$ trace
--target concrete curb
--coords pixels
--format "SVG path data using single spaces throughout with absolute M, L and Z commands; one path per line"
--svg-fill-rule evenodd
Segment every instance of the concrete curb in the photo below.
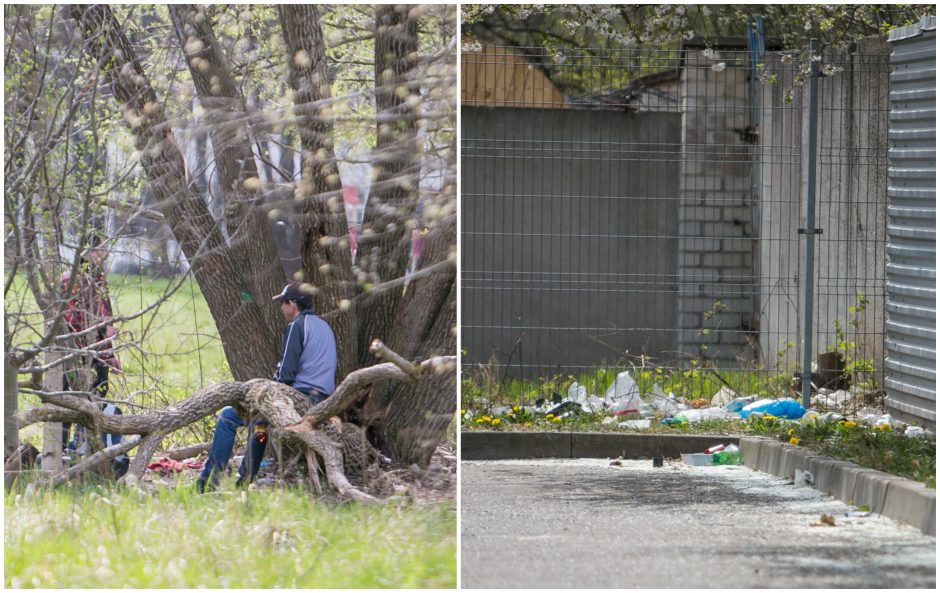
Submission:
M 751 437 L 558 432 L 461 432 L 460 458 L 466 460 L 529 459 L 536 458 L 603 458 L 620 457 L 637 459 L 657 457 L 678 458 L 681 453 L 701 452 L 713 445 L 735 443 L 741 448 L 742 464 L 758 471 L 792 480 L 797 469 L 812 473 L 815 479 L 815 489 L 855 506 L 866 505 L 874 512 L 919 529 L 927 535 L 936 536 L 936 492 L 917 482 L 850 463 L 821 456 L 807 449 L 765 437 Z
M 820 456 L 810 450 L 765 437 L 741 437 L 740 444 L 743 464 L 756 470 L 792 480 L 797 469 L 812 473 L 815 479 L 814 487 L 824 493 L 856 506 L 867 505 L 872 511 L 902 523 L 916 527 L 927 535 L 936 536 L 936 492 L 917 482 L 847 462 Z
M 728 436 L 672 435 L 657 435 L 610 433 L 551 432 L 461 432 L 461 459 L 470 460 L 520 459 L 543 458 L 605 458 L 620 457 L 637 459 L 658 457 L 667 458 L 679 458 L 681 453 L 699 452 L 718 444 L 739 443 L 739 437 Z

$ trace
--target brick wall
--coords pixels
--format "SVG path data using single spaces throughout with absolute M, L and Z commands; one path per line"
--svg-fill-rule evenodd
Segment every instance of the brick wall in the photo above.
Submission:
M 754 244 L 756 237 L 753 209 L 752 153 L 754 146 L 742 139 L 738 131 L 747 127 L 749 82 L 746 68 L 734 67 L 718 71 L 712 67 L 722 60 L 706 59 L 698 49 L 688 49 L 680 81 L 681 127 L 683 160 L 680 166 L 679 235 L 678 239 L 679 327 L 678 349 L 687 355 L 713 360 L 721 366 L 739 366 L 740 357 L 753 358 L 751 327 L 755 296 Z

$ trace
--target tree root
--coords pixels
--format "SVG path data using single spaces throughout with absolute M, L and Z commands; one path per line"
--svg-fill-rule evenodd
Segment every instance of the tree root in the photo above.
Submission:
M 124 479 L 126 483 L 138 482 L 165 435 L 212 414 L 230 404 L 241 417 L 263 417 L 270 422 L 274 434 L 302 445 L 312 486 L 320 494 L 318 457 L 323 463 L 322 467 L 330 485 L 342 497 L 368 504 L 379 502 L 377 498 L 354 486 L 346 475 L 351 471 L 364 471 L 375 464 L 376 453 L 365 439 L 362 429 L 352 424 L 345 425 L 336 417 L 357 399 L 362 388 L 379 380 L 419 380 L 429 372 L 452 367 L 456 360 L 454 356 L 433 358 L 416 365 L 408 362 L 376 341 L 373 345 L 373 352 L 391 361 L 351 372 L 339 385 L 332 396 L 312 407 L 304 395 L 288 386 L 265 379 L 254 379 L 244 382 L 225 382 L 210 386 L 159 412 L 137 416 L 103 414 L 96 404 L 86 399 L 62 393 L 41 395 L 44 406 L 19 413 L 16 417 L 20 429 L 36 422 L 74 422 L 104 433 L 131 435 L 119 444 L 97 452 L 84 461 L 52 478 L 53 485 L 65 484 L 87 470 L 138 447 L 138 451 Z

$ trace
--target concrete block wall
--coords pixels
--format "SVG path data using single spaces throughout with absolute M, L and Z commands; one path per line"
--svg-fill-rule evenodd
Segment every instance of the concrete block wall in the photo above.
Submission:
M 679 235 L 678 242 L 678 314 L 679 330 L 678 349 L 687 355 L 701 357 L 727 368 L 737 367 L 754 356 L 751 334 L 755 288 L 754 254 L 757 237 L 752 211 L 754 203 L 752 172 L 753 145 L 745 142 L 737 131 L 748 127 L 748 69 L 741 67 L 712 68 L 722 60 L 706 58 L 699 49 L 688 48 L 680 79 L 681 130 L 683 159 L 680 165 Z

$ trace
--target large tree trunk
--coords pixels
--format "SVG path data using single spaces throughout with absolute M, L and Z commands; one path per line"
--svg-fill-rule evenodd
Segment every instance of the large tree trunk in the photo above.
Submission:
M 278 340 L 270 338 L 271 332 L 278 336 L 280 327 L 270 327 L 261 311 L 261 307 L 274 307 L 268 295 L 255 295 L 240 262 L 233 257 L 203 200 L 190 186 L 182 154 L 169 123 L 165 120 L 162 107 L 120 26 L 106 5 L 71 5 L 71 14 L 78 20 L 86 40 L 86 49 L 106 61 L 104 74 L 132 132 L 136 137 L 136 148 L 157 202 L 191 266 L 220 334 L 221 341 L 232 372 L 236 379 L 269 376 L 278 357 Z
M 420 157 L 422 150 L 416 139 L 417 125 L 409 99 L 420 93 L 413 72 L 418 60 L 418 21 L 410 16 L 412 5 L 380 5 L 376 7 L 375 36 L 376 147 L 373 153 L 375 177 L 365 209 L 357 257 L 360 268 L 377 283 L 403 276 L 409 259 L 410 229 L 405 223 L 413 217 L 419 191 Z M 388 291 L 370 300 L 368 310 L 364 312 L 360 330 L 360 364 L 368 361 L 367 345 L 374 339 L 387 341 L 402 291 Z
M 286 281 L 264 202 L 263 193 L 248 133 L 244 123 L 246 111 L 244 99 L 237 86 L 225 57 L 221 50 L 204 7 L 192 5 L 170 5 L 169 9 L 180 46 L 185 56 L 198 96 L 199 103 L 203 108 L 215 159 L 215 168 L 223 194 L 228 242 L 234 260 L 246 271 L 246 280 L 252 284 L 252 293 L 263 300 L 279 293 Z M 260 307 L 264 322 L 271 327 L 277 327 L 283 322 L 277 307 Z M 276 331 L 258 337 L 272 341 L 267 350 L 277 350 L 280 346 Z
M 347 305 L 356 294 L 356 282 L 353 274 L 342 188 L 333 145 L 333 127 L 330 102 L 330 83 L 318 7 L 314 5 L 278 5 L 278 11 L 289 54 L 290 85 L 294 92 L 294 112 L 297 117 L 302 149 L 301 180 L 295 191 L 295 199 L 302 203 L 301 256 L 304 281 L 316 288 L 315 309 L 320 315 L 338 308 L 341 312 L 331 318 L 330 323 L 336 337 L 338 352 L 337 380 L 356 368 L 356 335 L 353 316 Z
M 374 427 L 377 444 L 394 459 L 404 459 L 424 466 L 428 463 L 441 436 L 446 430 L 456 410 L 456 374 L 452 372 L 418 386 L 407 384 L 394 385 L 378 384 L 374 386 L 363 410 L 366 423 Z M 407 359 L 426 358 L 456 352 L 456 265 L 451 259 L 455 238 L 455 220 L 451 219 L 429 239 L 420 269 L 444 265 L 438 271 L 410 282 L 395 317 L 395 329 L 388 346 Z
M 302 172 L 293 197 L 302 208 L 301 245 L 303 281 L 316 292 L 316 311 L 327 318 L 338 340 L 338 379 L 373 360 L 365 346 L 372 338 L 392 336 L 408 348 L 408 355 L 453 353 L 454 266 L 446 266 L 412 282 L 407 293 L 400 286 L 362 296 L 352 267 L 339 173 L 333 148 L 333 133 L 328 72 L 318 6 L 285 5 L 277 8 L 289 55 L 289 72 L 302 151 Z M 273 329 L 261 307 L 271 306 L 268 295 L 256 295 L 255 284 L 214 223 L 206 205 L 188 184 L 182 155 L 156 96 L 107 6 L 72 6 L 71 10 L 83 26 L 88 50 L 110 61 L 103 72 L 136 138 L 141 161 L 158 203 L 189 260 L 218 327 L 225 353 L 236 380 L 269 375 L 278 352 L 264 336 L 279 334 L 280 323 Z M 363 256 L 370 268 L 369 283 L 401 281 L 409 255 L 410 231 L 417 197 L 422 149 L 416 141 L 417 119 L 413 106 L 420 93 L 417 72 L 417 24 L 409 8 L 380 7 L 377 11 L 376 91 L 378 136 L 375 154 L 378 177 L 367 206 Z M 449 417 L 456 407 L 455 381 L 444 374 L 432 389 L 417 389 L 411 384 L 401 390 L 383 389 L 375 404 L 378 441 L 401 462 L 427 464 L 430 443 L 437 443 L 444 435 Z M 214 47 L 208 28 L 193 36 L 186 28 L 181 9 L 174 9 L 187 36 L 188 52 Z M 453 224 L 439 247 L 429 248 L 424 267 L 446 260 L 455 237 Z M 242 167 L 230 171 L 236 182 L 246 174 Z M 221 76 L 209 80 L 210 95 L 215 81 L 221 86 Z M 213 142 L 225 146 L 228 139 Z

